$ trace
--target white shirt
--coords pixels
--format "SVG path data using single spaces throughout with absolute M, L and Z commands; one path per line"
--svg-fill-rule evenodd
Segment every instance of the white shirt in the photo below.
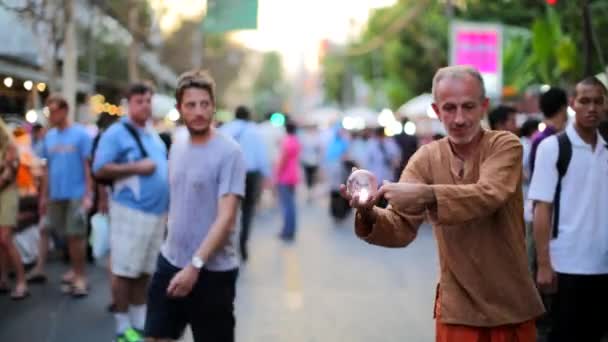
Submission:
M 258 125 L 252 122 L 239 119 L 232 120 L 233 121 L 226 123 L 219 128 L 219 131 L 233 138 L 240 146 L 244 156 L 248 172 L 260 172 L 265 177 L 271 177 L 271 166 L 267 154 L 267 149 L 265 145 L 261 143 L 262 137 L 258 129 Z
M 302 145 L 300 159 L 304 165 L 309 166 L 317 166 L 321 163 L 322 146 L 321 137 L 317 131 L 312 132 L 306 131 L 301 134 L 300 140 Z
M 598 133 L 595 150 L 583 141 L 572 124 L 567 127 L 566 132 L 572 144 L 572 157 L 566 173 L 562 179 L 562 188 L 560 198 L 560 209 L 558 238 L 550 240 L 550 255 L 553 268 L 560 273 L 584 275 L 597 274 L 608 274 L 608 150 L 605 142 Z M 528 194 L 529 199 L 553 204 L 558 177 L 556 165 L 558 154 L 557 136 L 551 136 L 542 141 L 538 147 L 535 163 L 535 168 Z
M 263 122 L 258 124 L 258 131 L 267 149 L 267 155 L 270 163 L 274 165 L 278 159 L 280 151 L 281 142 L 286 134 L 285 132 L 285 128 L 281 126 L 275 126 L 267 120 Z

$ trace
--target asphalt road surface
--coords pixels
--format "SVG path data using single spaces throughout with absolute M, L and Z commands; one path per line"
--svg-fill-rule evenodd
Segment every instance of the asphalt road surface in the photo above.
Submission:
M 276 239 L 281 224 L 278 209 L 263 209 L 256 218 L 253 229 L 249 262 L 241 267 L 236 304 L 237 324 L 237 341 L 250 342 L 303 342 L 434 341 L 434 322 L 432 318 L 432 307 L 437 271 L 436 248 L 430 228 L 423 225 L 416 241 L 404 249 L 388 249 L 369 245 L 353 236 L 352 217 L 339 225 L 334 224 L 328 214 L 327 201 L 320 199 L 311 204 L 300 201 L 298 216 L 299 228 L 296 243 L 286 244 Z M 69 342 L 73 341 L 106 342 L 112 341 L 114 336 L 113 317 L 105 310 L 110 298 L 107 274 L 102 267 L 89 267 L 91 294 L 85 299 L 72 299 L 60 293 L 59 278 L 67 266 L 55 260 L 49 267 L 50 281 L 45 285 L 32 285 L 30 297 L 23 302 L 13 302 L 6 296 L 0 297 L 0 341 L 23 342 Z M 187 332 L 183 341 L 192 340 Z

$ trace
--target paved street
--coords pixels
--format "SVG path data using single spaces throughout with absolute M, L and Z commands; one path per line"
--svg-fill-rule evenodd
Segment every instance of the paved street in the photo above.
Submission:
M 251 262 L 241 269 L 237 299 L 237 341 L 267 342 L 392 341 L 432 341 L 434 335 L 432 309 L 437 260 L 433 238 L 429 227 L 422 228 L 418 238 L 408 249 L 386 249 L 368 245 L 352 236 L 352 219 L 336 228 L 328 216 L 325 200 L 309 205 L 301 203 L 299 217 L 300 230 L 296 244 L 286 245 L 275 238 L 281 221 L 277 211 L 264 210 L 256 219 L 251 246 Z M 0 297 L 0 341 L 25 341 L 66 342 L 73 341 L 110 342 L 113 337 L 113 317 L 104 310 L 109 301 L 109 286 L 104 269 L 96 268 L 90 272 L 92 292 L 87 299 L 75 300 L 60 294 L 58 279 L 65 266 L 56 262 L 52 266 L 53 280 L 46 285 L 32 287 L 32 296 L 24 302 L 14 303 L 6 297 Z

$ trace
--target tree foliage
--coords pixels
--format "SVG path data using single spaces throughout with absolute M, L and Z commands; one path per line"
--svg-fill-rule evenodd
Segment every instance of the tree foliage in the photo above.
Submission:
M 424 16 L 416 16 L 407 24 L 403 30 L 392 36 L 384 36 L 384 41 L 380 48 L 368 54 L 352 57 L 356 70 L 360 72 L 368 82 L 381 91 L 385 93 L 390 104 L 394 107 L 398 106 L 408 99 L 430 88 L 431 78 L 419 76 L 432 74 L 436 68 L 446 64 L 447 58 L 447 22 L 444 17 L 442 8 L 436 1 L 425 7 Z M 377 36 L 383 36 L 394 19 L 407 14 L 412 7 L 413 1 L 400 1 L 394 6 L 376 11 L 372 16 L 360 42 L 354 45 L 364 45 Z
M 448 63 L 448 20 L 446 14 L 446 1 L 428 1 L 422 15 L 414 16 L 397 34 L 389 34 L 391 25 L 423 1 L 399 0 L 394 6 L 376 10 L 371 16 L 366 27 L 359 40 L 349 46 L 354 50 L 366 50 L 361 48 L 380 38 L 382 42 L 380 47 L 360 55 L 349 56 L 339 51 L 330 53 L 324 62 L 324 82 L 326 97 L 331 101 L 343 102 L 341 89 L 345 87 L 345 65 L 353 65 L 375 91 L 387 95 L 391 106 L 397 107 L 409 99 L 431 89 L 431 78 L 436 69 Z M 520 91 L 533 83 L 543 83 L 556 84 L 571 83 L 582 77 L 582 49 L 584 36 L 581 7 L 579 1 L 560 1 L 553 7 L 540 0 L 469 0 L 451 2 L 457 4 L 453 11 L 455 19 L 485 22 L 500 22 L 506 26 L 503 50 L 503 84 Z M 602 33 L 608 25 L 608 2 L 603 0 L 590 1 L 595 42 L 592 70 L 599 72 L 604 70 L 608 54 L 602 47 L 608 49 L 608 36 Z
M 344 62 L 344 57 L 337 54 L 328 54 L 322 61 L 322 65 L 324 72 L 324 81 L 323 85 L 326 96 L 332 102 L 342 103 L 344 94 L 343 89 L 345 85 L 346 70 L 346 66 Z
M 281 56 L 276 52 L 268 52 L 263 55 L 260 70 L 253 86 L 254 104 L 254 111 L 259 116 L 269 111 L 280 110 L 288 92 L 283 76 L 283 70 Z
M 206 34 L 204 38 L 202 58 L 202 68 L 209 70 L 216 82 L 216 90 L 218 101 L 218 106 L 222 106 L 224 93 L 228 87 L 239 75 L 245 56 L 249 51 L 242 47 L 231 42 L 223 35 L 216 35 Z M 177 73 L 179 74 L 192 68 L 192 56 L 193 42 L 192 38 L 194 30 L 200 30 L 200 22 L 192 21 L 185 21 L 180 25 L 179 29 L 166 38 L 159 50 L 160 60 Z

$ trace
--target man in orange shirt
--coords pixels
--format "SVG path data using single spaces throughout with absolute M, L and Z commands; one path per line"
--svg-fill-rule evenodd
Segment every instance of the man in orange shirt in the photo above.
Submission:
M 361 202 L 357 196 L 351 197 L 342 185 L 342 194 L 357 208 L 355 231 L 358 236 L 369 243 L 389 247 L 404 247 L 414 240 L 418 229 L 425 218 L 432 223 L 437 240 L 440 264 L 440 276 L 435 307 L 437 342 L 504 342 L 508 341 L 535 342 L 536 336 L 534 320 L 543 313 L 544 309 L 528 270 L 524 236 L 522 181 L 522 147 L 516 135 L 506 132 L 484 130 L 479 123 L 489 108 L 480 72 L 470 67 L 456 66 L 439 69 L 433 80 L 434 109 L 446 129 L 449 136 L 421 147 L 410 160 L 397 183 L 386 182 L 371 199 Z M 373 205 L 383 196 L 389 203 L 386 210 Z

